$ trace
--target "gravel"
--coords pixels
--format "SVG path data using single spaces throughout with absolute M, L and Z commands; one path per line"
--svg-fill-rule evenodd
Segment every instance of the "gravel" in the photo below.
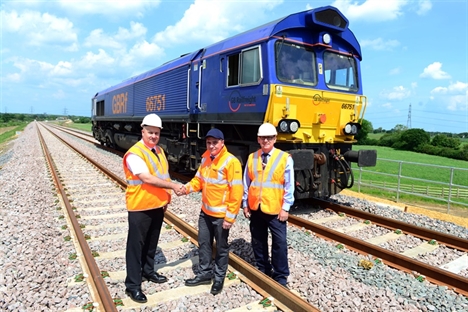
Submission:
M 1 230 L 0 265 L 0 311 L 63 311 L 77 307 L 90 300 L 88 289 L 84 285 L 70 287 L 67 282 L 81 269 L 66 258 L 74 251 L 72 245 L 64 243 L 55 193 L 38 140 L 34 124 L 29 124 L 10 150 L 0 156 L 0 224 Z M 444 287 L 434 285 L 381 264 L 374 264 L 372 268 L 366 269 L 359 265 L 361 260 L 373 261 L 372 257 L 359 255 L 345 248 L 341 250 L 334 244 L 292 227 L 288 229 L 289 259 L 291 273 L 288 286 L 322 311 L 468 311 L 468 299 Z M 205 294 L 176 301 L 170 301 L 152 308 L 143 306 L 140 311 L 225 311 L 249 303 L 245 299 L 256 295 L 246 284 L 234 284 L 217 296 Z M 347 196 L 335 195 L 334 200 L 373 213 L 467 238 L 467 229 L 450 223 L 402 212 L 396 209 L 381 207 L 373 203 Z M 248 262 L 254 263 L 247 220 L 240 214 L 230 233 L 231 250 Z M 196 227 L 200 202 L 200 193 L 174 198 L 168 209 Z M 80 141 L 83 151 L 95 157 L 122 178 L 121 158 Z M 165 272 L 172 282 L 159 285 L 154 284 L 147 290 L 150 294 L 182 285 L 183 279 L 193 276 L 192 268 L 171 270 Z M 190 243 L 181 250 L 156 254 L 156 263 L 165 263 L 197 255 L 197 250 Z M 432 258 L 440 265 L 452 260 L 454 256 L 447 256 L 443 247 L 432 255 L 428 253 L 420 258 Z M 105 229 L 90 230 L 91 237 L 118 232 L 118 226 Z M 103 259 L 102 262 L 121 271 L 125 266 L 124 260 L 114 261 Z M 368 237 L 385 234 L 380 228 L 374 233 L 366 229 L 351 233 Z M 105 246 L 110 250 L 119 250 L 125 243 L 125 239 L 118 239 Z M 111 293 L 123 293 L 125 287 L 121 281 L 116 281 L 111 288 Z M 332 215 L 328 212 L 317 211 L 309 214 L 312 218 L 321 218 Z M 174 240 L 173 232 L 164 232 L 161 237 L 161 242 Z M 89 199 L 105 198 L 106 194 L 101 194 L 98 189 Z M 414 245 L 419 243 L 410 237 L 406 243 Z M 121 205 L 123 199 L 115 198 L 115 205 Z M 345 226 L 347 221 L 340 221 L 335 226 Z M 97 240 L 91 244 L 100 244 Z M 116 223 L 125 219 L 112 221 Z

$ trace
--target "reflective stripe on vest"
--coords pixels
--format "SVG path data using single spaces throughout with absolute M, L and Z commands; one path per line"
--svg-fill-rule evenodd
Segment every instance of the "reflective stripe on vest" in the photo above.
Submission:
M 128 169 L 126 161 L 129 154 L 133 154 L 139 157 L 145 162 L 150 174 L 159 178 L 170 181 L 170 177 L 168 171 L 168 164 L 163 150 L 158 147 L 155 147 L 157 155 L 153 154 L 141 141 L 139 141 L 127 151 L 123 159 L 124 170 L 127 182 L 126 197 L 126 206 L 129 211 L 140 211 L 163 207 L 171 202 L 171 191 L 163 188 L 157 187 L 148 183 L 144 183 Z
M 153 170 L 155 172 L 155 176 L 164 180 L 170 180 L 170 176 L 168 172 L 166 173 L 162 173 L 157 170 L 157 165 L 153 160 L 150 153 L 147 152 L 147 150 L 138 145 L 133 146 L 139 149 L 149 160 Z M 137 180 L 127 180 L 127 184 L 130 185 L 139 185 L 144 183 L 139 179 Z M 155 146 L 156 152 L 160 154 L 159 146 Z
M 282 172 L 286 167 L 288 154 L 275 148 L 271 154 L 271 159 L 263 170 L 260 158 L 261 150 L 251 154 L 248 159 L 247 168 L 251 183 L 248 190 L 248 200 L 249 208 L 253 210 L 257 210 L 261 204 L 261 210 L 265 213 L 273 215 L 278 214 L 281 209 L 284 198 L 284 172 Z

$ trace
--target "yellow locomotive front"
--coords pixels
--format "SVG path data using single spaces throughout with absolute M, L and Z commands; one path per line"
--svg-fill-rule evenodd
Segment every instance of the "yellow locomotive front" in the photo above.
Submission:
M 352 55 L 331 50 L 325 50 L 318 53 L 314 47 L 280 41 L 276 42 L 276 73 L 279 83 L 271 85 L 269 105 L 264 119 L 278 127 L 277 146 L 290 152 L 294 158 L 295 164 L 297 190 L 295 195 L 296 199 L 313 197 L 322 198 L 338 193 L 343 189 L 351 187 L 353 183 L 353 174 L 349 163 L 356 162 L 360 166 L 376 166 L 376 151 L 368 150 L 356 152 L 352 150 L 352 144 L 357 142 L 353 137 L 359 132 L 367 103 L 366 98 L 360 93 L 357 61 Z

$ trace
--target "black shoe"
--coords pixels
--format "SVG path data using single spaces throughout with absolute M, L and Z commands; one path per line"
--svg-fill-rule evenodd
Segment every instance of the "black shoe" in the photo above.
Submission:
M 156 283 L 162 283 L 167 282 L 167 278 L 166 277 L 155 272 L 153 275 L 149 276 L 143 276 L 143 279 L 149 281 Z
M 126 289 L 125 292 L 133 301 L 140 303 L 145 303 L 147 302 L 147 298 L 143 292 L 139 289 L 135 290 L 130 290 Z
M 211 288 L 210 294 L 216 295 L 220 293 L 222 291 L 223 287 L 224 281 L 215 281 Z
M 185 281 L 185 285 L 188 286 L 208 285 L 212 282 L 211 278 L 202 278 L 198 276 L 196 276 L 196 277 L 192 279 L 188 279 Z

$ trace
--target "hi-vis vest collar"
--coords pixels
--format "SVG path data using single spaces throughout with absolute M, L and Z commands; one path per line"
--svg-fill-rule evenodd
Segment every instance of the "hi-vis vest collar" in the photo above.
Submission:
M 150 151 L 148 149 L 143 143 L 139 142 L 134 145 L 134 147 L 140 150 L 149 160 L 150 164 L 149 165 L 153 168 L 149 168 L 152 173 L 158 177 L 165 180 L 170 179 L 170 176 L 168 172 L 163 173 L 158 170 L 158 166 L 157 165 L 154 161 L 154 157 L 151 155 L 154 154 Z M 127 184 L 130 185 L 139 185 L 144 183 L 139 179 L 135 180 L 128 180 L 127 178 Z M 160 147 L 156 145 L 154 148 L 156 152 L 156 155 L 160 155 L 161 151 Z M 158 161 L 160 161 L 160 156 L 158 156 Z

